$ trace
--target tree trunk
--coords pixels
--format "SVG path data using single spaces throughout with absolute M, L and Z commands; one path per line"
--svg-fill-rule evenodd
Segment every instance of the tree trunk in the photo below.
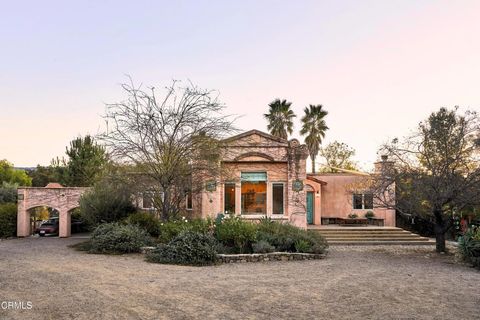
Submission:
M 162 208 L 162 212 L 161 214 L 162 220 L 167 221 L 169 217 L 170 205 L 170 195 L 168 189 L 168 188 L 163 187 L 163 195 Z
M 315 157 L 312 157 L 312 173 L 315 174 Z
M 435 227 L 434 227 L 436 238 L 436 251 L 440 253 L 441 252 L 446 252 L 445 231 L 446 233 L 445 223 L 444 219 L 443 219 L 441 210 L 434 210 L 435 222 Z

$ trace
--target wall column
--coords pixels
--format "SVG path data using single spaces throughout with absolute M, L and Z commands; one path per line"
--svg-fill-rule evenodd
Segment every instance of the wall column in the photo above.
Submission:
M 235 214 L 237 215 L 241 215 L 241 204 L 242 206 L 241 197 L 241 182 L 236 182 L 235 185 Z
M 64 209 L 59 212 L 59 237 L 62 238 L 70 237 L 71 233 L 71 214 L 66 210 Z
M 18 195 L 17 216 L 17 236 L 20 237 L 25 237 L 30 236 L 30 215 L 28 211 L 26 209 L 26 194 L 25 189 L 18 189 L 17 191 Z

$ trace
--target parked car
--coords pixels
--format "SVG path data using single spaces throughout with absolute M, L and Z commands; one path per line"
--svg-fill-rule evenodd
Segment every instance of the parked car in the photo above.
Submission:
M 40 236 L 51 235 L 58 235 L 59 231 L 59 219 L 57 218 L 51 218 L 42 223 L 41 225 L 36 231 Z

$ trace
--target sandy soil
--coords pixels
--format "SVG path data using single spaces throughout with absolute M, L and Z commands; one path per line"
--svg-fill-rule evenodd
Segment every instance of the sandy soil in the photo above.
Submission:
M 455 263 L 452 255 L 442 256 L 426 252 L 432 248 L 403 251 L 400 247 L 394 250 L 372 247 L 364 249 L 343 247 L 333 248 L 325 260 L 312 261 L 235 264 L 201 268 L 152 264 L 144 262 L 141 255 L 110 256 L 85 254 L 66 247 L 80 239 L 37 238 L 0 241 L 0 301 L 32 301 L 32 310 L 0 310 L 0 319 L 192 319 L 436 319 L 478 319 L 480 315 L 480 271 Z

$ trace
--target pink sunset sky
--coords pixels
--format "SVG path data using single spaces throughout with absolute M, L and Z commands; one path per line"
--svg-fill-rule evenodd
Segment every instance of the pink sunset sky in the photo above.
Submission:
M 6 159 L 18 166 L 48 165 L 53 157 L 62 156 L 69 141 L 78 135 L 95 134 L 103 129 L 104 103 L 119 101 L 124 97 L 118 84 L 127 80 L 125 74 L 131 75 L 135 81 L 160 88 L 170 83 L 171 79 L 189 79 L 200 87 L 218 90 L 228 113 L 242 116 L 237 123 L 238 128 L 266 130 L 264 116 L 268 103 L 277 97 L 291 101 L 297 116 L 294 137 L 298 137 L 303 108 L 309 104 L 323 104 L 329 114 L 326 120 L 329 127 L 324 143 L 336 140 L 347 143 L 357 151 L 356 159 L 362 168 L 368 170 L 376 159 L 379 145 L 393 137 L 405 135 L 432 112 L 443 106 L 480 111 L 480 1 L 257 1 L 3 1 L 0 12 L 0 159 Z

